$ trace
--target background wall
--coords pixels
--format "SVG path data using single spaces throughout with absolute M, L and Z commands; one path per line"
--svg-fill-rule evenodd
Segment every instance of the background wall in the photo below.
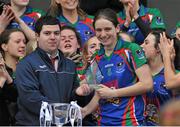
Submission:
M 161 12 L 163 16 L 164 20 L 166 24 L 167 30 L 168 33 L 172 32 L 173 28 L 174 29 L 177 22 L 180 21 L 180 0 L 148 0 L 148 7 L 151 7 L 158 8 Z

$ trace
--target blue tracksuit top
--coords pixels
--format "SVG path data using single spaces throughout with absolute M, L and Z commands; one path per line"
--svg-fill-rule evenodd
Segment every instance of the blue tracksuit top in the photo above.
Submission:
M 17 124 L 20 125 L 26 125 L 30 126 L 39 125 L 39 118 L 41 103 L 42 101 L 57 103 L 70 103 L 71 100 L 75 93 L 75 90 L 79 85 L 76 79 L 77 79 L 76 75 L 75 64 L 70 60 L 66 59 L 60 51 L 59 52 L 59 56 L 58 69 L 56 72 L 46 52 L 39 48 L 36 49 L 36 50 L 21 60 L 17 66 L 15 83 L 17 86 L 19 96 L 18 99 L 18 106 L 19 110 L 16 116 Z

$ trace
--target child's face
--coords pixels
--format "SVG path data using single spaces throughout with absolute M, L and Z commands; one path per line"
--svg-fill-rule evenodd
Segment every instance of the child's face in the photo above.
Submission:
M 69 29 L 64 29 L 66 30 L 62 30 L 61 33 L 61 37 L 59 45 L 59 49 L 64 53 L 68 53 L 71 54 L 77 51 L 78 47 L 79 48 L 81 47 L 79 46 L 77 38 L 75 33 L 73 33 L 75 32 Z
M 93 36 L 90 40 L 89 38 L 88 45 L 88 55 L 93 55 L 96 51 L 100 49 L 100 42 L 97 38 L 96 35 L 94 38 Z

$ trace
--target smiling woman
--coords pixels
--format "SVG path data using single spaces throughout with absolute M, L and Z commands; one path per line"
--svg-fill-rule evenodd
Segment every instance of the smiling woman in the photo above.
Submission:
M 88 39 L 90 37 L 94 34 L 94 31 L 91 25 L 92 25 L 93 17 L 88 15 L 79 8 L 79 0 L 51 0 L 50 10 L 49 8 L 48 13 L 49 14 L 58 18 L 61 23 L 61 26 L 71 26 L 75 28 L 80 35 L 81 39 L 81 44 L 84 45 L 84 44 Z
M 146 63 L 146 59 L 140 47 L 136 44 L 123 41 L 119 36 L 119 31 L 117 17 L 116 13 L 110 9 L 103 9 L 98 12 L 95 16 L 93 25 L 95 29 L 97 38 L 100 40 L 102 45 L 95 57 L 100 70 L 102 72 L 103 78 L 100 85 L 100 88 L 96 91 L 95 95 L 89 104 L 82 109 L 84 116 L 89 113 L 96 109 L 99 104 L 99 114 L 100 118 L 99 122 L 98 122 L 100 126 L 132 126 L 143 125 L 144 102 L 143 95 L 146 92 L 152 89 L 152 80 L 149 68 Z

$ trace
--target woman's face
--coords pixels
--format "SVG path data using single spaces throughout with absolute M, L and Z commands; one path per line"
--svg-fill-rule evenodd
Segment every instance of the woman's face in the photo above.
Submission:
M 11 4 L 18 6 L 27 6 L 29 4 L 29 0 L 11 0 Z
M 77 0 L 56 0 L 56 3 L 61 5 L 62 9 L 71 10 L 73 10 L 77 8 L 79 1 Z
M 116 30 L 116 28 L 111 21 L 108 20 L 103 18 L 99 18 L 101 19 L 97 19 L 95 23 L 95 27 L 96 35 L 99 41 L 106 47 L 111 46 L 115 43 L 116 43 L 117 39 L 117 33 L 119 32 L 117 28 Z
M 80 44 L 79 46 L 78 41 L 75 33 L 73 33 L 75 32 L 69 29 L 64 29 L 66 30 L 62 30 L 61 33 L 61 37 L 59 45 L 59 49 L 64 53 L 72 54 L 72 53 L 76 52 L 79 47 L 80 49 Z
M 8 54 L 8 56 L 12 56 L 17 58 L 22 57 L 24 57 L 26 54 L 26 40 L 24 34 L 21 32 L 14 32 L 9 36 L 9 40 L 7 44 L 3 44 L 2 47 L 5 53 L 5 55 Z
M 143 44 L 141 45 L 144 51 L 147 58 L 148 59 L 149 59 L 153 58 L 157 56 L 158 51 L 155 47 L 154 44 L 155 46 L 155 36 L 154 35 L 150 33 L 145 39 Z
M 100 42 L 95 35 L 94 37 L 90 38 L 88 42 L 87 41 L 88 45 L 88 55 L 93 55 L 96 51 L 100 49 Z

